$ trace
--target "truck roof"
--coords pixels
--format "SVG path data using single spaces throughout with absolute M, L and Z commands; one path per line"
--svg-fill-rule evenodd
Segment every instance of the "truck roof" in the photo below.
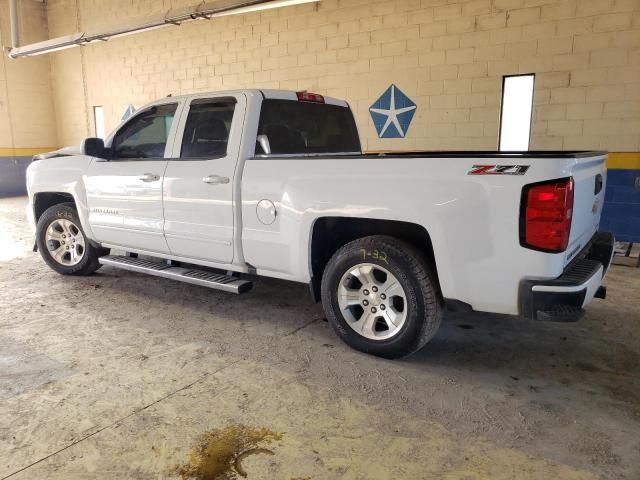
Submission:
M 268 89 L 238 89 L 234 90 L 227 90 L 203 92 L 196 92 L 189 94 L 174 96 L 172 95 L 168 98 L 178 99 L 182 99 L 195 96 L 202 97 L 200 96 L 215 95 L 217 96 L 222 95 L 244 94 L 253 95 L 260 95 L 267 99 L 277 99 L 297 101 L 298 99 L 298 92 L 290 90 Z M 321 95 L 324 99 L 324 103 L 334 105 L 345 107 L 349 106 L 346 101 L 332 97 Z M 157 102 L 166 100 L 167 97 L 148 103 L 148 105 L 152 105 Z

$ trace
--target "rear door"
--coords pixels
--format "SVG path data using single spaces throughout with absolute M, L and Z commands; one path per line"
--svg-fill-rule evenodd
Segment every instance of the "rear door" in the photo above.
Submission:
M 110 143 L 112 154 L 110 159 L 94 159 L 87 172 L 85 179 L 90 226 L 96 238 L 101 243 L 161 253 L 169 253 L 163 232 L 162 184 L 167 164 L 167 159 L 176 130 L 174 119 L 181 104 L 174 101 L 150 107 L 141 111 L 117 130 Z
M 164 230 L 167 243 L 171 253 L 176 256 L 225 264 L 233 262 L 234 220 L 233 200 L 235 171 L 239 154 L 247 101 L 244 94 L 194 96 L 187 99 L 178 129 L 173 156 L 168 162 L 164 184 Z

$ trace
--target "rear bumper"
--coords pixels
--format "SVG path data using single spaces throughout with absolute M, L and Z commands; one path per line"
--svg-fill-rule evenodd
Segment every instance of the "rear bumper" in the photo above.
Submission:
M 579 320 L 584 314 L 584 308 L 597 296 L 603 298 L 606 292 L 601 286 L 602 281 L 611 263 L 613 257 L 615 240 L 613 234 L 606 232 L 597 232 L 589 244 L 565 270 L 561 276 L 552 280 L 536 280 L 524 279 L 520 285 L 520 315 L 530 319 L 548 321 L 560 321 L 569 322 Z

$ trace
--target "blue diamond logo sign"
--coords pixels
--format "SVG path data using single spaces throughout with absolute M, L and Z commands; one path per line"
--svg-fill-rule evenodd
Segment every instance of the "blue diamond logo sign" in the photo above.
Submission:
M 393 83 L 369 109 L 371 116 L 378 134 L 379 138 L 404 138 L 406 135 L 414 115 L 417 108 L 416 104 L 411 100 L 396 86 Z

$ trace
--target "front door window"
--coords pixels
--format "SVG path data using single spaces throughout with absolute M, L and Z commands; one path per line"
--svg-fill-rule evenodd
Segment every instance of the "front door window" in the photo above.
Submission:
M 117 132 L 112 143 L 112 158 L 117 159 L 158 158 L 164 158 L 166 145 L 168 137 L 178 104 L 167 104 L 152 107 L 137 115 Z

